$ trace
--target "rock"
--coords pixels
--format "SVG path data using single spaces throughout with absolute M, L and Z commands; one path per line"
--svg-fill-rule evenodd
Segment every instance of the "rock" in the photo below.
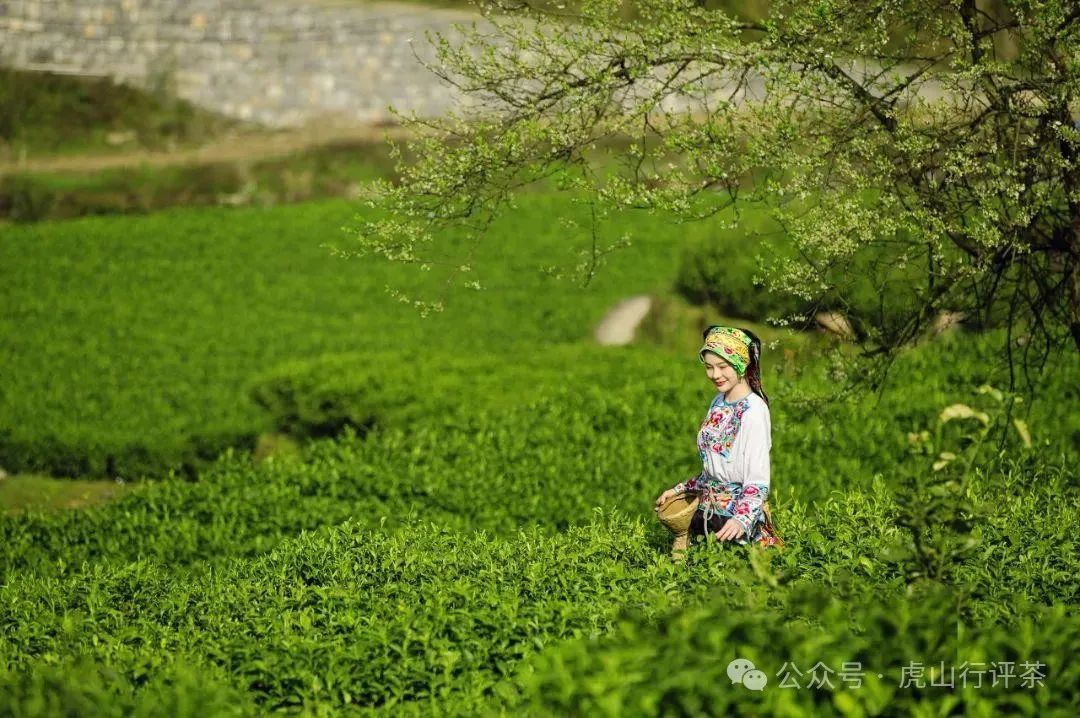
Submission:
M 640 295 L 623 300 L 611 310 L 607 314 L 595 329 L 594 336 L 597 342 L 602 345 L 626 345 L 632 341 L 637 328 L 648 314 L 652 306 L 652 298 L 646 295 Z
M 837 312 L 820 312 L 815 317 L 817 324 L 824 330 L 833 334 L 849 340 L 854 338 L 855 334 L 849 322 L 844 315 Z

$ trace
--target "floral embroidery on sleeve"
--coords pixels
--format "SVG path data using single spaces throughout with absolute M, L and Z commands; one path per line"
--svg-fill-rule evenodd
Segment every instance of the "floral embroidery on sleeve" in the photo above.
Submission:
M 743 489 L 741 497 L 735 504 L 733 517 L 742 527 L 747 538 L 751 537 L 751 532 L 755 524 L 762 518 L 762 507 L 769 494 L 770 487 L 766 485 L 750 484 Z
M 681 482 L 672 489 L 678 494 L 683 494 L 689 492 L 695 492 L 701 490 L 704 477 L 704 472 L 703 472 L 685 482 Z

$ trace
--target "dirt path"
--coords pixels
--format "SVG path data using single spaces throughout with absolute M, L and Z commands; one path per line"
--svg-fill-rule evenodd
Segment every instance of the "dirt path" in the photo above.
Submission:
M 126 150 L 97 154 L 34 157 L 12 161 L 0 161 L 0 176 L 24 172 L 63 172 L 84 173 L 128 167 L 151 166 L 155 167 L 224 162 L 239 162 L 271 159 L 335 143 L 383 142 L 386 137 L 400 139 L 407 136 L 407 130 L 397 126 L 343 126 L 328 124 L 324 126 L 310 126 L 298 129 L 275 131 L 249 131 L 224 135 L 202 146 L 160 151 L 140 149 Z
M 652 298 L 647 295 L 637 295 L 622 301 L 607 313 L 594 331 L 594 337 L 597 342 L 603 345 L 625 345 L 632 342 L 637 328 L 646 317 L 652 306 Z

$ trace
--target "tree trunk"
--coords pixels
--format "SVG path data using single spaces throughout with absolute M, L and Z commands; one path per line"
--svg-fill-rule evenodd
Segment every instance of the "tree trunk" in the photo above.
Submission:
M 1071 333 L 1076 347 L 1080 352 L 1080 205 L 1073 203 L 1072 208 L 1072 223 L 1070 241 L 1070 253 L 1071 269 L 1069 281 L 1069 317 Z
M 1069 273 L 1067 285 L 1068 318 L 1071 334 L 1078 351 L 1080 351 L 1080 202 L 1077 198 L 1077 191 L 1080 187 L 1080 159 L 1073 144 L 1060 139 L 1059 146 L 1068 166 L 1062 176 L 1071 224 L 1068 236 L 1068 252 L 1066 269 Z M 1069 108 L 1074 98 L 1070 97 L 1058 110 L 1057 115 L 1059 121 L 1080 128 L 1080 119 L 1074 117 Z

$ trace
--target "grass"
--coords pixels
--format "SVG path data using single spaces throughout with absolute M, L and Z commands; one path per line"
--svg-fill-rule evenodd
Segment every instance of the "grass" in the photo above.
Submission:
M 156 92 L 148 92 L 117 83 L 108 78 L 90 78 L 0 68 L 0 160 L 35 156 L 115 152 L 117 147 L 154 149 L 183 147 L 201 143 L 225 132 L 250 126 L 198 108 L 169 94 L 166 87 Z
M 336 140 L 298 147 L 293 151 L 269 157 L 258 154 L 258 143 L 238 138 L 231 147 L 216 153 L 204 152 L 186 162 L 172 162 L 171 155 L 154 156 L 167 162 L 148 162 L 136 155 L 127 162 L 83 169 L 20 170 L 0 175 L 0 216 L 24 223 L 52 219 L 66 219 L 92 215 L 143 214 L 179 206 L 266 206 L 329 197 L 355 197 L 368 181 L 393 173 L 388 148 L 372 139 Z
M 0 513 L 11 514 L 29 510 L 44 512 L 83 508 L 124 496 L 132 490 L 132 485 L 84 479 L 60 478 L 35 474 L 16 474 L 0 479 Z

